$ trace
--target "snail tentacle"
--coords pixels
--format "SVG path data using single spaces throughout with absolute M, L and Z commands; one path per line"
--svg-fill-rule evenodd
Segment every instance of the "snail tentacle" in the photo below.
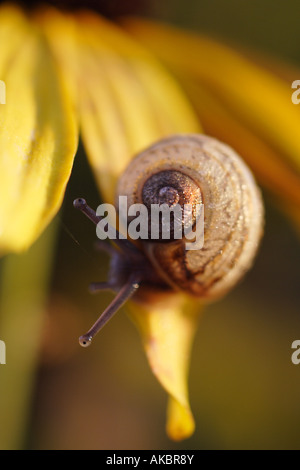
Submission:
M 87 333 L 79 337 L 79 342 L 81 346 L 86 347 L 90 345 L 93 338 L 105 325 L 112 317 L 124 304 L 127 301 L 133 296 L 140 286 L 140 279 L 134 275 L 131 275 L 128 281 L 121 289 L 113 300 L 100 316 L 93 326 L 89 329 Z

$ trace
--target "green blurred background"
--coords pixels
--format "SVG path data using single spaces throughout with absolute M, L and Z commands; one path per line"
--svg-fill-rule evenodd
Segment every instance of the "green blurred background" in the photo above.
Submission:
M 106 279 L 108 258 L 94 252 L 95 227 L 72 207 L 73 199 L 82 195 L 94 206 L 99 205 L 99 196 L 83 152 L 80 147 L 62 210 L 57 219 L 59 234 L 51 284 L 51 295 L 48 303 L 36 383 L 33 392 L 26 443 L 27 448 L 40 449 L 300 449 L 300 367 L 291 363 L 291 343 L 300 337 L 300 252 L 299 235 L 269 194 L 264 194 L 266 206 L 266 223 L 264 239 L 254 267 L 241 284 L 224 299 L 207 307 L 199 323 L 192 354 L 189 385 L 191 405 L 196 421 L 196 432 L 191 438 L 180 443 L 172 443 L 165 435 L 165 413 L 167 397 L 150 372 L 137 331 L 123 310 L 108 324 L 88 350 L 78 346 L 78 336 L 87 330 L 112 297 L 108 292 L 95 297 L 88 294 L 89 282 Z M 190 29 L 207 33 L 221 39 L 300 64 L 300 33 L 299 22 L 300 6 L 298 0 L 175 0 L 149 2 L 144 14 Z M 10 368 L 9 364 L 0 367 L 0 373 Z

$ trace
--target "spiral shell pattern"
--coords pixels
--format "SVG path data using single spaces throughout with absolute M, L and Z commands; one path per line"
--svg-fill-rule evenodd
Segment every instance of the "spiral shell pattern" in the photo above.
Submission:
M 201 249 L 186 251 L 185 240 L 170 240 L 169 243 L 149 240 L 142 241 L 142 248 L 159 275 L 169 285 L 174 288 L 204 299 L 218 298 L 228 292 L 243 276 L 251 266 L 261 238 L 263 221 L 263 206 L 260 192 L 248 167 L 233 149 L 211 137 L 195 134 L 175 135 L 162 140 L 142 152 L 133 159 L 119 180 L 117 195 L 127 196 L 129 204 L 142 203 L 149 207 L 152 203 L 183 204 L 187 203 L 204 205 L 204 244 Z

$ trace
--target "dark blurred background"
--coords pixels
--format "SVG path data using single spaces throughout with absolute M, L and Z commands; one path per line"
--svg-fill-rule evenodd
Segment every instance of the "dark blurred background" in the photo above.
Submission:
M 28 447 L 38 449 L 294 449 L 300 449 L 300 367 L 291 363 L 291 343 L 300 337 L 300 252 L 299 235 L 290 222 L 278 209 L 270 194 L 264 194 L 266 206 L 266 225 L 264 239 L 254 267 L 241 284 L 223 300 L 208 306 L 200 320 L 192 355 L 189 385 L 191 404 L 196 420 L 196 432 L 191 438 L 180 443 L 172 443 L 165 435 L 166 395 L 150 372 L 137 331 L 123 310 L 108 324 L 90 349 L 84 350 L 78 346 L 78 336 L 87 330 L 112 297 L 108 292 L 95 297 L 88 294 L 89 282 L 106 279 L 108 258 L 95 253 L 93 246 L 95 239 L 95 227 L 71 206 L 73 199 L 82 195 L 94 206 L 99 205 L 99 195 L 83 152 L 80 147 L 63 207 L 59 215 L 60 234 L 43 341 L 42 356 L 35 393 L 31 423 L 28 435 Z M 300 65 L 300 37 L 299 18 L 300 8 L 298 0 L 187 0 L 144 1 L 139 13 L 222 39 L 288 60 Z

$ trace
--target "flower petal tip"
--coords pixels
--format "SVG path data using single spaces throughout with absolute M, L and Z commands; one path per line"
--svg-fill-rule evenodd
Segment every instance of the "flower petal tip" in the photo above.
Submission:
M 195 422 L 192 414 L 189 408 L 183 406 L 177 401 L 171 398 L 170 397 L 167 412 L 167 417 L 166 430 L 167 434 L 171 440 L 178 441 L 184 440 L 189 438 L 194 433 L 195 427 Z

